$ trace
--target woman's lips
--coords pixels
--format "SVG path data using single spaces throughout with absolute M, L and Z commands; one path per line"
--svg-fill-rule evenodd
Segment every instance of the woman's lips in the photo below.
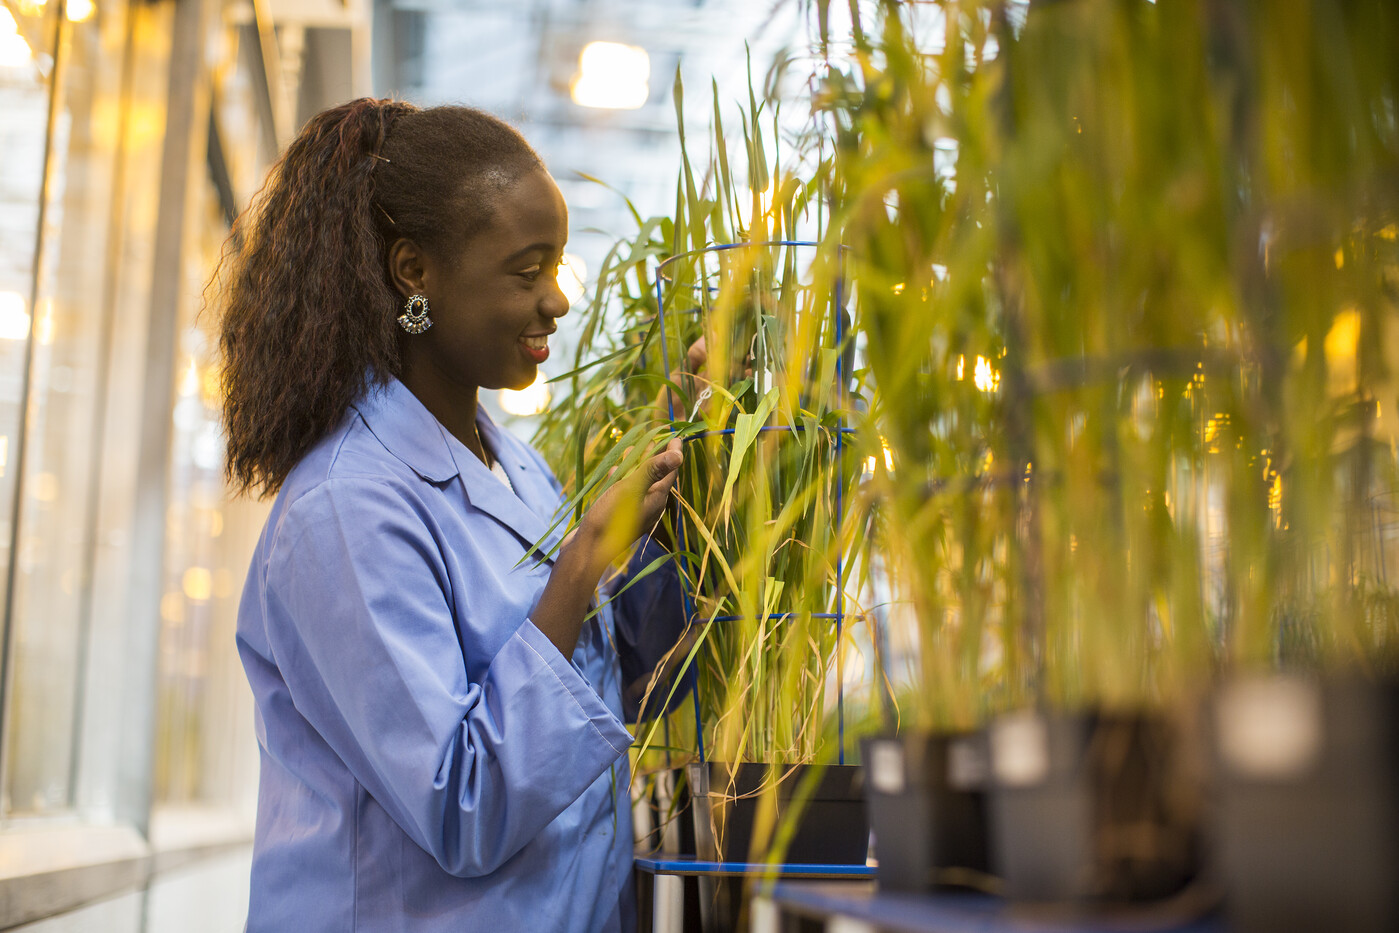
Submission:
M 542 364 L 549 356 L 548 338 L 546 334 L 539 336 L 525 336 L 520 338 L 520 343 L 526 355 L 536 364 Z

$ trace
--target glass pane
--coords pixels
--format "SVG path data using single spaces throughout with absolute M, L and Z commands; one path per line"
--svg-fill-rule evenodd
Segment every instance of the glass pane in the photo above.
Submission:
M 11 464 L 22 469 L 18 546 L 11 620 L 12 681 L 6 713 L 5 794 L 9 813 L 42 813 L 66 808 L 71 803 L 73 762 L 91 565 L 95 467 L 101 439 L 100 419 L 107 337 L 113 312 L 107 275 L 112 181 L 116 144 L 112 118 L 119 81 L 120 44 L 112 54 L 103 48 L 103 20 L 120 35 L 120 6 L 110 3 L 101 11 L 90 4 L 69 2 L 59 61 L 61 97 L 52 131 L 44 236 L 37 260 L 37 300 L 34 307 L 24 462 Z M 25 146 L 43 145 L 48 91 L 37 87 L 23 98 L 26 108 Z M 37 204 L 29 213 L 31 242 L 38 224 Z M 56 9 L 45 24 L 52 35 Z M 37 191 L 36 177 L 29 179 L 29 190 Z M 15 119 L 6 106 L 4 121 Z
M 218 308 L 215 301 L 202 314 L 197 290 L 182 308 L 167 525 L 165 590 L 162 597 L 154 800 L 160 804 L 254 804 L 258 752 L 252 730 L 251 696 L 235 648 L 236 614 L 241 585 L 268 506 L 264 503 L 232 499 L 223 478 L 224 449 L 217 353 Z M 265 172 L 262 141 L 251 98 L 255 88 L 238 53 L 239 31 L 229 26 L 215 46 L 225 65 L 215 68 L 214 111 L 222 155 L 233 197 L 242 207 Z M 184 252 L 193 290 L 211 276 L 229 232 L 218 186 L 208 176 L 200 180 L 198 221 L 189 226 Z
M 30 329 L 33 268 L 49 96 L 49 89 L 40 72 L 40 58 L 45 51 L 38 38 L 49 31 L 41 15 L 23 16 L 16 20 L 8 7 L 0 7 L 0 151 L 6 155 L 0 161 L 0 569 L 7 570 L 11 554 L 14 483 L 19 472 L 16 463 L 25 354 Z M 8 575 L 0 572 L 0 601 L 4 598 Z

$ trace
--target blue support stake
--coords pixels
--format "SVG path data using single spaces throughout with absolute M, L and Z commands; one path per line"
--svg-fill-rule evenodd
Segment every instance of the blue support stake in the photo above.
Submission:
M 845 761 L 843 685 L 843 671 L 841 643 L 844 609 L 843 586 L 843 483 L 844 479 L 843 442 L 845 429 L 843 413 L 836 434 L 837 486 L 836 491 L 836 521 L 835 530 L 837 537 L 836 578 L 836 662 L 838 686 L 838 763 L 843 765 Z M 838 273 L 835 282 L 835 286 L 836 364 L 838 401 L 843 412 L 845 389 L 843 373 L 844 341 L 843 312 L 843 277 Z
M 761 243 L 734 243 L 707 247 L 678 254 L 663 261 L 656 269 L 655 288 L 663 367 L 668 377 L 670 371 L 663 286 L 668 280 L 664 269 L 672 262 L 701 253 L 717 252 L 753 246 L 818 247 L 818 242 L 780 240 Z M 836 629 L 836 656 L 838 704 L 838 761 L 845 764 L 843 670 L 840 645 L 843 629 L 844 607 L 843 580 L 843 544 L 836 551 L 836 611 L 832 613 L 812 613 L 811 618 L 834 619 Z M 844 365 L 843 277 L 838 275 L 835 284 L 834 307 L 837 356 L 836 367 L 839 401 L 845 402 Z M 837 462 L 836 517 L 834 528 L 839 544 L 843 530 L 844 436 L 856 430 L 845 425 L 843 414 L 836 428 L 835 453 Z M 692 663 L 688 675 L 691 679 L 691 693 L 695 718 L 697 751 L 700 762 L 706 761 L 697 667 Z M 687 587 L 681 585 L 682 606 L 687 625 L 696 623 L 695 608 Z M 674 523 L 675 539 L 686 554 L 690 553 L 681 515 L 677 512 Z M 704 437 L 735 434 L 733 428 L 697 433 L 682 439 L 684 443 Z M 673 394 L 667 386 L 667 413 L 672 424 L 676 420 Z M 758 429 L 762 432 L 778 430 L 796 432 L 804 430 L 804 425 L 764 427 Z M 769 613 L 767 619 L 789 619 L 797 613 Z M 738 620 L 738 616 L 716 616 L 710 624 Z M 693 578 L 692 560 L 686 557 L 686 571 Z

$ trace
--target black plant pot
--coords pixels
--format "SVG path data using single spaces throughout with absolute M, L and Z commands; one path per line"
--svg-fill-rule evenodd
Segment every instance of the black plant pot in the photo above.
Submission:
M 703 860 L 745 862 L 750 860 L 754 821 L 770 765 L 706 762 L 687 765 L 688 791 L 692 805 L 696 853 Z M 855 765 L 823 765 L 819 780 L 798 819 L 797 828 L 782 860 L 789 864 L 865 865 L 868 846 L 868 824 L 861 793 L 862 767 Z M 792 804 L 811 765 L 777 766 L 786 777 L 777 786 L 777 811 L 779 820 Z
M 1222 690 L 1215 705 L 1212 731 L 1218 779 L 1218 801 L 1215 824 L 1231 929 L 1245 933 L 1283 933 L 1324 930 L 1328 933 L 1391 933 L 1399 929 L 1399 684 L 1356 680 L 1324 682 L 1281 676 L 1236 682 Z
M 1200 858 L 1200 780 L 1177 729 L 1164 720 L 1149 717 L 1049 716 L 1027 712 L 997 719 L 989 732 L 992 768 L 991 821 L 995 867 L 1011 900 L 1034 902 L 1129 902 L 1158 900 L 1179 892 L 1197 875 Z
M 866 772 L 865 792 L 877 860 L 880 887 L 892 890 L 919 891 L 962 884 L 989 872 L 986 788 L 989 772 L 984 734 L 920 734 L 908 736 L 870 738 L 861 743 Z

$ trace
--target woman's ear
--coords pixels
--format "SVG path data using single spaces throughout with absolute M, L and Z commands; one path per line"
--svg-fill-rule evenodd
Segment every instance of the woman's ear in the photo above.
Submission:
M 425 256 L 421 248 L 412 240 L 405 238 L 400 238 L 391 245 L 388 252 L 388 263 L 390 279 L 402 297 L 406 299 L 412 295 L 425 293 L 424 277 L 425 269 Z

